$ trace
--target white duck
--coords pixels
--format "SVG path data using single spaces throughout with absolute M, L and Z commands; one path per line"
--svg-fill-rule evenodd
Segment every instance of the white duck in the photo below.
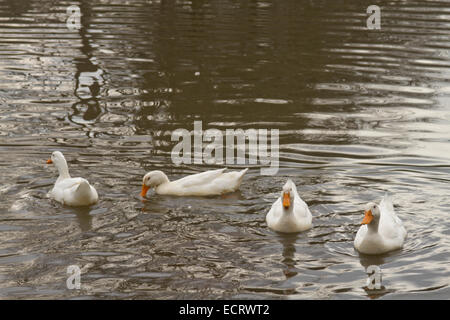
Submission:
M 266 220 L 268 227 L 276 231 L 286 233 L 291 233 L 304 231 L 310 229 L 312 225 L 312 216 L 307 204 L 299 196 L 295 185 L 289 178 L 282 190 L 281 196 L 275 202 L 266 216 Z
M 71 206 L 85 206 L 93 204 L 98 201 L 98 195 L 96 189 L 90 185 L 86 179 L 80 178 L 71 178 L 68 168 L 66 160 L 61 152 L 56 151 L 51 154 L 51 159 L 47 160 L 47 164 L 54 164 L 59 172 L 59 176 L 49 194 L 51 198 L 63 204 Z
M 143 177 L 143 182 L 141 196 L 145 197 L 149 189 L 154 187 L 157 194 L 164 195 L 189 196 L 200 196 L 219 195 L 230 192 L 236 191 L 239 187 L 248 168 L 241 171 L 236 171 L 225 173 L 226 168 L 213 170 L 191 175 L 175 181 L 169 181 L 168 177 L 163 172 L 158 170 L 149 172 Z
M 371 202 L 366 205 L 364 218 L 354 240 L 354 247 L 360 252 L 366 254 L 381 254 L 390 251 L 402 248 L 407 232 L 402 222 L 395 213 L 391 198 L 387 195 L 385 195 L 379 205 Z

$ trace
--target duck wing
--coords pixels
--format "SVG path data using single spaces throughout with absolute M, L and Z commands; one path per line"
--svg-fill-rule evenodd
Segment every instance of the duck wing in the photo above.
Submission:
M 67 201 L 68 194 L 73 193 L 75 192 L 82 182 L 86 181 L 87 182 L 85 179 L 81 178 L 67 178 L 56 182 L 50 194 L 54 199 L 58 201 L 63 203 Z
M 86 181 L 85 179 L 81 178 L 67 178 L 55 184 L 55 188 L 62 189 L 70 189 L 74 187 L 78 187 L 82 182 Z
M 389 238 L 395 238 L 399 237 L 404 238 L 406 235 L 406 231 L 400 218 L 395 213 L 393 205 L 391 195 L 390 197 L 387 193 L 383 198 L 380 203 L 380 208 L 381 216 L 379 228 L 381 234 Z
M 172 182 L 175 183 L 181 188 L 192 188 L 198 186 L 202 186 L 210 184 L 211 182 L 212 181 L 216 179 L 223 174 L 223 172 L 228 168 L 221 168 L 223 169 L 212 170 L 196 174 L 190 175 L 188 176 Z
M 215 178 L 211 181 L 212 183 L 225 189 L 235 190 L 239 187 L 242 181 L 245 174 L 248 170 L 248 168 L 245 169 L 240 171 L 234 171 L 223 173 Z

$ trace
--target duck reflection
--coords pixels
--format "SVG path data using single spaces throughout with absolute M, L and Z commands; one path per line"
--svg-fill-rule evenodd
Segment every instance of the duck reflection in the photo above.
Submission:
M 373 265 L 375 265 L 381 268 L 381 264 L 382 266 L 385 262 L 385 256 L 387 255 L 369 255 L 361 254 L 360 252 L 359 256 L 360 262 L 362 266 L 366 269 L 370 266 Z
M 283 247 L 282 256 L 283 257 L 282 262 L 284 265 L 283 272 L 287 279 L 295 276 L 298 274 L 298 270 L 295 265 L 296 265 L 295 254 L 296 250 L 295 248 L 295 244 L 299 236 L 297 233 L 293 234 L 285 234 L 279 233 L 277 239 Z
M 89 212 L 93 209 L 90 207 L 74 207 L 72 208 L 77 217 L 77 221 L 82 232 L 88 231 L 92 229 L 92 217 Z

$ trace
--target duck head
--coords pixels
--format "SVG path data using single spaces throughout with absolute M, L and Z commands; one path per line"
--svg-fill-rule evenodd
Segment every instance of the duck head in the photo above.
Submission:
M 143 177 L 143 182 L 141 194 L 139 194 L 143 197 L 145 197 L 149 189 L 154 188 L 152 187 L 157 187 L 160 185 L 169 181 L 168 177 L 161 171 L 157 170 L 149 172 Z
M 361 223 L 362 224 L 370 225 L 373 224 L 373 225 L 378 224 L 380 217 L 380 210 L 379 205 L 376 204 L 372 202 L 369 202 L 365 207 L 365 214 L 364 218 Z
M 61 176 L 69 176 L 67 163 L 65 158 L 61 152 L 59 151 L 54 151 L 51 155 L 50 159 L 48 159 L 46 163 L 49 164 L 54 164 L 58 171 Z
M 282 196 L 282 204 L 285 210 L 289 210 L 293 205 L 295 197 L 295 192 L 296 188 L 294 182 L 293 184 L 292 180 L 288 179 L 288 180 L 284 186 L 283 185 L 282 193 L 281 198 Z

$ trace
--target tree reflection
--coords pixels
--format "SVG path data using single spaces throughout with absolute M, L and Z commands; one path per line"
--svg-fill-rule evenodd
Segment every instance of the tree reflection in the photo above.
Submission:
M 91 2 L 87 1 L 80 2 L 81 20 L 81 27 L 79 30 L 82 45 L 79 49 L 85 57 L 81 58 L 75 58 L 76 73 L 75 76 L 75 89 L 74 94 L 79 100 L 72 105 L 73 113 L 68 117 L 71 121 L 79 124 L 94 123 L 102 113 L 102 109 L 99 104 L 100 92 L 104 81 L 103 76 L 103 70 L 99 67 L 96 59 L 93 55 L 93 50 L 88 37 L 88 29 L 91 22 L 91 16 L 93 13 Z

